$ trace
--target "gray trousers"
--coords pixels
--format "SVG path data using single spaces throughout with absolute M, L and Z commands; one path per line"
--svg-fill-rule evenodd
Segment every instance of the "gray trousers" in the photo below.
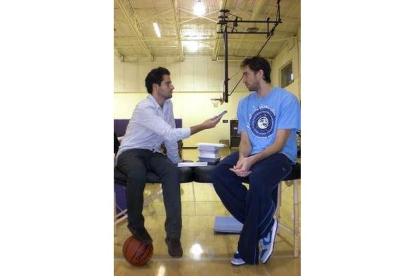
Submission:
M 146 183 L 147 173 L 150 170 L 156 174 L 161 180 L 162 184 L 164 202 L 166 213 L 165 230 L 169 238 L 180 238 L 182 226 L 180 188 L 180 172 L 176 165 L 164 154 L 158 153 L 143 149 L 132 149 L 124 152 L 118 157 L 117 166 L 120 171 L 127 175 L 127 185 L 126 189 L 127 197 L 128 219 L 128 226 L 138 229 L 144 227 L 144 218 L 142 214 L 144 197 L 143 194 Z

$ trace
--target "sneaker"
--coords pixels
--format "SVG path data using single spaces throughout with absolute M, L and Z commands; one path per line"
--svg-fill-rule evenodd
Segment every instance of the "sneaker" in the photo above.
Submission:
M 259 241 L 261 245 L 261 259 L 262 263 L 266 263 L 269 259 L 273 252 L 274 246 L 274 242 L 278 226 L 278 222 L 279 221 L 275 220 L 271 229 L 265 237 L 259 240 Z
M 180 239 L 178 239 L 170 238 L 166 237 L 165 241 L 167 245 L 169 255 L 174 258 L 181 258 L 183 255 L 183 250 L 181 244 Z
M 235 265 L 236 266 L 244 265 L 245 263 L 245 262 L 241 257 L 238 251 L 236 251 L 236 253 L 234 255 L 232 261 L 231 259 L 231 264 Z
M 128 225 L 128 228 L 134 237 L 136 239 L 140 241 L 145 244 L 149 244 L 153 242 L 152 238 L 151 237 L 145 228 L 146 227 L 139 228 L 139 229 L 132 227 Z

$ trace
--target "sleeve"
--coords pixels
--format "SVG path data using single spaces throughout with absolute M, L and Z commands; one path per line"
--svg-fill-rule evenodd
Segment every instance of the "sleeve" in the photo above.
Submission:
M 295 129 L 296 131 L 300 131 L 301 127 L 301 115 L 300 106 L 297 98 L 293 94 L 288 97 L 282 102 L 281 107 L 280 117 L 278 121 L 278 125 L 277 129 Z
M 182 161 L 181 160 L 178 153 L 178 145 L 177 141 L 169 141 L 165 140 L 164 143 L 167 150 L 167 157 L 175 164 L 176 164 Z M 172 107 L 170 113 L 168 120 L 169 119 L 168 124 L 169 122 L 169 125 L 175 129 L 176 129 L 176 126 L 172 109 Z
M 174 128 L 167 122 L 163 118 L 158 115 L 156 110 L 153 106 L 141 107 L 139 105 L 138 110 L 139 116 L 136 116 L 137 123 L 142 126 L 146 128 L 163 137 L 164 141 L 173 142 L 184 139 L 189 137 L 191 133 L 189 128 L 182 128 L 178 129 Z
M 238 123 L 238 134 L 240 134 L 247 131 L 247 114 L 246 109 L 245 102 L 246 101 L 242 100 L 240 101 L 239 101 L 237 113 Z

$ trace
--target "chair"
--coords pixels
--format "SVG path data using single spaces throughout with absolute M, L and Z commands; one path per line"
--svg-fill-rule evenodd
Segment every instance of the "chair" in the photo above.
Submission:
M 298 189 L 299 181 L 301 177 L 301 167 L 300 163 L 296 163 L 292 168 L 291 173 L 283 180 L 286 184 L 289 187 L 293 185 L 293 219 L 294 223 L 292 229 L 285 225 L 280 222 L 280 213 L 282 189 L 280 183 L 278 186 L 278 195 L 277 206 L 275 214 L 275 218 L 277 218 L 279 225 L 293 234 L 293 245 L 294 251 L 293 253 L 294 257 L 298 257 L 299 245 L 299 212 L 298 193 Z M 242 229 L 243 225 L 233 217 L 216 217 L 215 220 L 215 227 L 214 225 L 215 232 L 230 233 L 240 233 Z M 206 166 L 202 167 L 196 167 L 193 172 L 193 181 L 197 182 L 206 183 L 212 183 L 212 171 L 214 170 L 214 166 Z
M 288 187 L 291 187 L 293 184 L 293 229 L 281 223 L 279 223 L 279 226 L 287 230 L 293 234 L 293 238 L 294 242 L 293 246 L 294 250 L 294 257 L 298 257 L 299 245 L 299 204 L 298 196 L 299 194 L 299 181 L 301 178 L 301 164 L 296 162 L 296 165 L 292 167 L 291 173 L 283 180 Z M 281 185 L 279 183 L 278 190 L 278 201 L 276 213 L 276 216 L 279 222 L 280 218 L 281 197 L 282 193 L 281 189 Z

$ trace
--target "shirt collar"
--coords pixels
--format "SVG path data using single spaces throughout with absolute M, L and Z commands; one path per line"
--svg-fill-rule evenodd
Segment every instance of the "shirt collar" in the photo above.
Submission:
M 150 102 L 154 104 L 157 108 L 162 109 L 162 108 L 151 94 L 149 94 L 147 98 L 148 98 Z

